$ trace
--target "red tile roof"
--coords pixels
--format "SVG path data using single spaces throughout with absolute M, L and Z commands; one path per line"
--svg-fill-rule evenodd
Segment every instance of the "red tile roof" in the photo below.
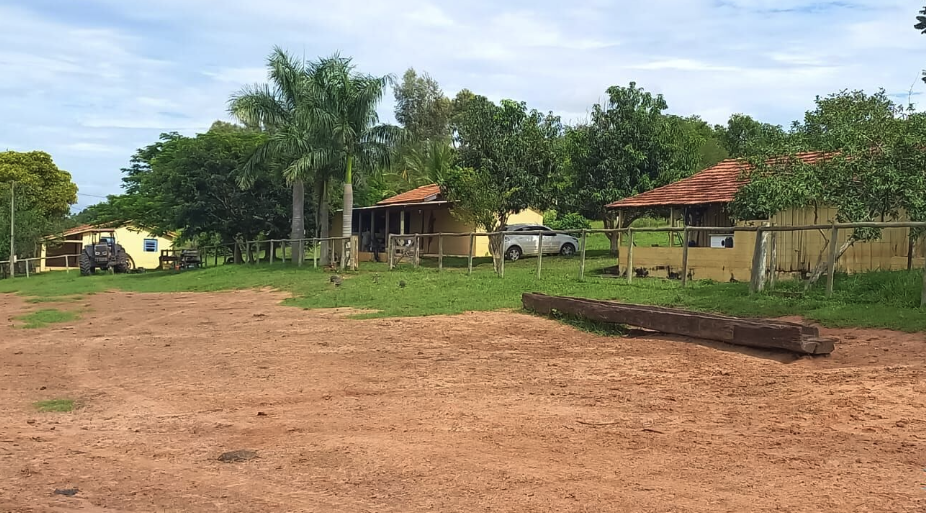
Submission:
M 737 191 L 746 183 L 742 176 L 743 171 L 751 169 L 751 165 L 741 159 L 728 159 L 712 167 L 677 182 L 611 203 L 605 208 L 626 208 L 660 206 L 689 205 L 732 202 Z M 824 153 L 820 152 L 797 153 L 796 157 L 805 163 L 812 164 L 824 158 Z M 768 163 L 773 163 L 776 159 L 770 159 Z
M 434 184 L 429 184 L 397 195 L 378 202 L 377 205 L 385 205 L 411 203 L 423 203 L 437 200 L 440 194 L 440 189 L 438 185 Z

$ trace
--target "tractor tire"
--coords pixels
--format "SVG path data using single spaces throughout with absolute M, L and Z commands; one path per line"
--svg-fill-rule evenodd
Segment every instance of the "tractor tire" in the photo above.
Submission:
M 93 274 L 95 270 L 92 264 L 90 257 L 86 253 L 82 253 L 79 257 L 79 261 L 80 273 L 83 276 L 88 276 Z

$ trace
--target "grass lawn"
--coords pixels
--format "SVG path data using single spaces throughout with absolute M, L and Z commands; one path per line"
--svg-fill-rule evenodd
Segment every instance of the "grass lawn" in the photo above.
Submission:
M 20 327 L 27 329 L 41 328 L 54 323 L 68 322 L 79 318 L 78 312 L 64 311 L 52 308 L 39 310 L 23 316 L 17 317 L 15 319 L 27 323 Z
M 834 327 L 879 327 L 910 331 L 926 331 L 926 311 L 918 307 L 922 281 L 921 272 L 877 272 L 837 277 L 834 298 L 825 299 L 822 283 L 805 295 L 799 283 L 781 282 L 776 291 L 749 296 L 748 284 L 696 281 L 683 290 L 678 282 L 654 278 L 634 280 L 633 285 L 601 273 L 615 262 L 608 256 L 604 239 L 602 249 L 589 249 L 584 283 L 577 281 L 579 258 L 547 257 L 543 258 L 543 278 L 536 279 L 536 258 L 529 258 L 507 263 L 505 278 L 496 277 L 489 258 L 475 259 L 473 276 L 466 275 L 466 258 L 445 258 L 444 272 L 437 272 L 435 260 L 424 260 L 420 269 L 402 266 L 392 272 L 382 263 L 363 263 L 359 272 L 347 273 L 340 287 L 329 282 L 331 273 L 313 269 L 311 263 L 302 267 L 286 264 L 230 265 L 178 273 L 161 272 L 133 275 L 100 275 L 82 278 L 78 273 L 51 272 L 31 277 L 0 280 L 0 293 L 13 292 L 32 298 L 72 297 L 110 290 L 145 292 L 179 292 L 214 291 L 268 287 L 293 293 L 285 304 L 306 308 L 350 307 L 376 311 L 363 317 L 414 316 L 519 308 L 522 292 L 537 292 L 686 308 L 749 317 L 770 317 L 797 315 Z M 51 322 L 62 312 L 45 311 Z
M 39 401 L 34 403 L 34 407 L 41 412 L 69 412 L 73 410 L 75 405 L 74 400 L 68 399 L 55 399 L 51 400 Z

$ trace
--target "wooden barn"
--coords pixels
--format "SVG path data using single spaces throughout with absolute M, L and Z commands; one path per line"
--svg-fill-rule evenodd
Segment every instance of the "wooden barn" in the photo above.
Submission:
M 741 160 L 729 159 L 683 180 L 609 204 L 607 208 L 619 217 L 634 217 L 642 213 L 669 217 L 673 226 L 732 227 L 736 224 L 729 215 L 728 206 L 744 183 L 742 176 L 748 165 Z M 689 242 L 689 265 L 693 279 L 711 279 L 719 281 L 749 281 L 756 233 L 732 232 L 692 232 Z M 839 259 L 837 270 L 847 272 L 906 269 L 910 266 L 922 266 L 925 251 L 923 239 L 911 247 L 908 228 L 883 229 L 881 240 L 871 242 L 857 242 Z M 778 273 L 799 275 L 810 271 L 821 261 L 830 234 L 817 231 L 795 231 L 778 233 Z M 654 276 L 682 269 L 682 235 L 676 235 L 668 247 L 634 247 L 634 268 L 646 268 Z M 739 225 L 754 225 L 765 222 L 781 227 L 831 223 L 836 219 L 836 209 L 826 207 L 816 208 L 810 207 L 783 210 L 767 219 L 740 222 Z M 823 157 L 823 153 L 805 153 L 797 157 L 811 165 Z M 843 229 L 838 243 L 842 244 L 852 233 Z

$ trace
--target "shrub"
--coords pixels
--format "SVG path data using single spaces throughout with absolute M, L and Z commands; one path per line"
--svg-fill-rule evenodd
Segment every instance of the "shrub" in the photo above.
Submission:
M 554 211 L 548 211 L 544 216 L 544 224 L 549 227 L 555 230 L 570 230 L 591 229 L 591 223 L 588 219 L 577 213 L 571 213 L 561 216 Z

